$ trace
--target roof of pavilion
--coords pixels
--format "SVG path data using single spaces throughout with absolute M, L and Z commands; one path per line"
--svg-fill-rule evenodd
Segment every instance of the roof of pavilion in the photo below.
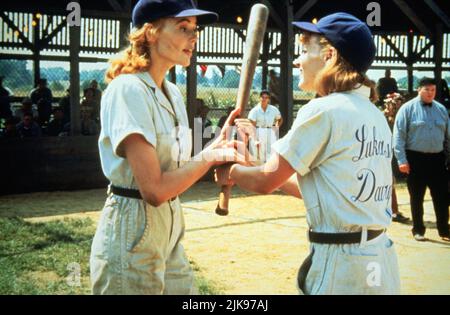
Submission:
M 448 17 L 450 10 L 450 2 L 446 0 L 378 0 L 381 10 L 381 26 L 371 26 L 373 32 L 400 33 L 405 33 L 411 30 L 415 33 L 423 34 L 427 31 L 433 32 L 435 23 L 442 23 L 444 32 L 450 32 L 450 21 Z M 256 3 L 266 3 L 272 11 L 268 26 L 269 28 L 278 29 L 286 18 L 285 1 L 281 0 L 198 0 L 199 6 L 203 9 L 212 10 L 218 12 L 220 16 L 219 23 L 228 24 L 238 24 L 235 19 L 240 15 L 243 19 L 242 24 L 246 25 L 246 20 L 249 14 L 251 6 Z M 302 20 L 310 20 L 324 16 L 333 12 L 342 11 L 350 13 L 365 21 L 371 11 L 366 8 L 374 0 L 289 0 L 293 5 L 294 18 L 300 15 Z M 82 11 L 82 16 L 101 17 L 112 17 L 126 19 L 130 19 L 130 13 L 137 0 L 79 0 Z M 66 7 L 70 0 L 47 0 L 43 1 L 29 0 L 5 1 L 2 5 L 5 11 L 32 12 L 59 14 L 67 14 Z

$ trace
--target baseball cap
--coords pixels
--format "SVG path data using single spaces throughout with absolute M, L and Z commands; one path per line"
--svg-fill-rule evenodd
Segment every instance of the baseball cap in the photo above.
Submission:
M 292 24 L 303 30 L 313 33 L 321 34 L 337 49 L 344 59 L 354 67 L 358 71 L 363 73 L 367 71 L 375 58 L 376 49 L 371 32 L 368 26 L 357 18 L 350 14 L 342 12 L 338 12 L 321 18 L 316 24 L 308 22 L 303 22 L 297 21 Z
M 160 18 L 175 17 L 181 17 L 198 16 L 198 24 L 207 24 L 216 22 L 218 18 L 218 14 L 214 12 L 202 10 L 198 9 L 192 0 L 139 0 L 132 12 L 132 22 L 134 27 L 140 27 L 147 22 L 151 22 Z

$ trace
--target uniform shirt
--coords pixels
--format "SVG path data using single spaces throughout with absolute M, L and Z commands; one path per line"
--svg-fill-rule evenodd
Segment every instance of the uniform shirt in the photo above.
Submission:
M 129 163 L 118 150 L 119 145 L 128 135 L 136 133 L 142 135 L 156 150 L 162 172 L 174 170 L 190 158 L 192 141 L 185 107 L 181 93 L 175 85 L 165 80 L 163 84 L 170 98 L 170 102 L 148 73 L 139 73 L 135 74 L 121 74 L 113 80 L 103 94 L 101 102 L 101 131 L 98 142 L 102 168 L 105 175 L 114 186 L 137 189 Z M 179 123 L 180 127 L 175 129 L 175 116 Z
M 266 109 L 266 111 L 265 112 L 262 108 L 260 103 L 253 108 L 249 111 L 248 119 L 253 120 L 251 121 L 256 121 L 256 126 L 264 128 L 271 127 L 275 124 L 276 120 L 280 119 L 281 118 L 281 114 L 277 107 L 274 106 L 269 104 Z
M 392 135 L 384 116 L 369 100 L 370 89 L 364 86 L 351 91 L 331 94 L 325 97 L 314 99 L 300 109 L 292 127 L 288 134 L 273 145 L 273 149 L 285 159 L 296 170 L 299 185 L 307 212 L 307 221 L 313 231 L 331 233 L 361 231 L 362 226 L 368 229 L 382 229 L 387 227 L 391 220 L 392 173 L 391 169 L 392 147 Z
M 425 106 L 421 103 L 420 95 L 403 105 L 399 110 L 396 117 L 394 125 L 394 149 L 399 165 L 407 163 L 405 150 L 411 150 L 426 153 L 437 153 L 441 152 L 447 148 L 447 156 L 449 156 L 448 142 L 450 137 L 449 118 L 446 108 L 434 100 L 431 107 Z

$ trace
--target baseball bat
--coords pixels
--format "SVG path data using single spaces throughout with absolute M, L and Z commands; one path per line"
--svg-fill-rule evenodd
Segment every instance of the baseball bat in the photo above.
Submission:
M 250 92 L 258 59 L 266 28 L 269 12 L 268 8 L 262 4 L 254 4 L 251 9 L 247 30 L 242 64 L 238 92 L 237 97 L 236 108 L 240 108 L 241 116 L 245 115 L 245 107 L 249 100 Z M 229 199 L 230 198 L 231 186 L 222 186 L 217 207 L 215 212 L 219 215 L 228 215 Z

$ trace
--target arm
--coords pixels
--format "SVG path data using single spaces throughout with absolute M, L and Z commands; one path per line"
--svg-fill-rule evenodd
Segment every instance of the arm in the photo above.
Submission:
M 280 188 L 280 190 L 287 194 L 297 198 L 302 199 L 301 191 L 299 189 L 298 184 L 297 175 L 295 172 Z
M 405 107 L 402 107 L 399 111 L 396 117 L 394 124 L 393 138 L 395 155 L 398 161 L 398 165 L 403 165 L 408 163 L 405 150 L 407 134 L 407 117 Z
M 131 134 L 124 139 L 120 146 L 121 146 L 125 156 L 128 161 L 140 191 L 145 201 L 155 207 L 172 198 L 184 192 L 206 173 L 210 167 L 218 163 L 214 157 L 210 155 L 209 158 L 195 158 L 182 167 L 172 171 L 162 172 L 155 148 L 145 140 L 143 136 L 139 134 Z M 219 151 L 211 150 L 207 152 L 203 151 L 201 154 L 211 153 L 213 155 Z
M 281 187 L 295 172 L 294 170 L 285 159 L 277 154 L 273 154 L 266 164 L 256 167 L 248 167 L 237 164 L 233 164 L 230 168 L 229 175 L 229 179 L 240 187 L 246 190 L 263 194 L 268 194 Z M 286 191 L 292 192 L 296 195 L 295 191 L 289 182 L 285 187 Z

